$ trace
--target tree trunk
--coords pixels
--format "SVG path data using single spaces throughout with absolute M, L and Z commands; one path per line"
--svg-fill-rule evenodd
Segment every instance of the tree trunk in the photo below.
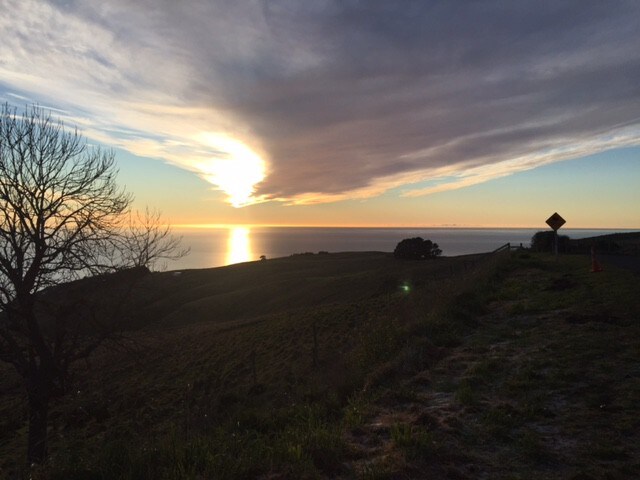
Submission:
M 48 403 L 48 396 L 36 390 L 29 392 L 29 421 L 28 440 L 27 459 L 29 465 L 45 463 L 47 455 L 47 425 Z

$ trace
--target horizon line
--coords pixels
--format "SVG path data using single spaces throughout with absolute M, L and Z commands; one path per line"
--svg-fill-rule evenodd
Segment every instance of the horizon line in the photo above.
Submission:
M 372 229 L 506 229 L 533 229 L 550 230 L 549 226 L 509 226 L 487 225 L 347 225 L 343 224 L 323 225 L 293 224 L 263 224 L 241 223 L 199 223 L 197 224 L 175 224 L 171 225 L 172 228 L 195 229 L 219 229 L 242 228 L 335 228 Z M 609 227 L 603 227 L 578 226 L 574 227 L 566 227 L 558 230 L 560 233 L 565 230 L 636 230 L 640 231 L 640 227 L 629 227 L 625 226 Z

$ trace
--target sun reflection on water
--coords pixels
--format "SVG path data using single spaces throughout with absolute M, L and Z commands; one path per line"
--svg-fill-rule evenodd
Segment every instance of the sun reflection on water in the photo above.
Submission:
M 250 229 L 246 227 L 231 227 L 229 231 L 227 243 L 227 248 L 226 263 L 227 265 L 254 260 L 251 247 L 250 234 Z

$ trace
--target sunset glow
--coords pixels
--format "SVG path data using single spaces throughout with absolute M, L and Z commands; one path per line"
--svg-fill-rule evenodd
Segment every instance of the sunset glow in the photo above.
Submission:
M 250 237 L 250 229 L 245 227 L 234 227 L 229 229 L 227 245 L 227 253 L 226 264 L 232 264 L 250 261 L 255 259 L 252 251 Z
M 235 207 L 241 207 L 257 202 L 252 196 L 256 185 L 265 178 L 265 163 L 257 154 L 244 144 L 231 138 L 213 134 L 203 134 L 200 138 L 206 142 L 211 148 L 216 150 L 216 155 L 207 162 L 201 162 L 197 164 L 203 178 L 219 188 L 226 193 L 228 202 Z
M 640 228 L 640 192 L 640 107 L 637 90 L 640 61 L 640 35 L 636 34 L 640 5 L 630 2 L 603 9 L 595 3 L 560 9 L 527 1 L 507 9 L 498 2 L 419 2 L 415 4 L 355 2 L 293 2 L 259 9 L 253 2 L 203 1 L 176 5 L 110 0 L 100 7 L 91 1 L 0 0 L 0 60 L 0 100 L 16 106 L 35 103 L 51 111 L 93 143 L 116 149 L 121 181 L 136 198 L 136 207 L 155 206 L 176 224 L 326 225 L 536 226 L 553 210 L 567 211 L 577 226 Z

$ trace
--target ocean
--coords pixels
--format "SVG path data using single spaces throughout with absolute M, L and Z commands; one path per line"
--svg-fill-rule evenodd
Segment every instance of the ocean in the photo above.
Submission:
M 317 252 L 377 251 L 392 252 L 398 242 L 404 239 L 418 236 L 437 242 L 446 257 L 491 251 L 507 243 L 529 246 L 531 238 L 538 229 L 435 228 L 336 228 L 314 227 L 251 227 L 239 226 L 226 228 L 174 229 L 173 234 L 182 237 L 182 245 L 191 249 L 190 254 L 184 258 L 166 263 L 166 269 L 175 270 L 217 267 L 237 263 L 257 260 L 263 255 L 269 258 L 288 256 L 296 253 Z M 582 238 L 622 231 L 616 230 L 561 229 L 560 233 L 575 238 Z

